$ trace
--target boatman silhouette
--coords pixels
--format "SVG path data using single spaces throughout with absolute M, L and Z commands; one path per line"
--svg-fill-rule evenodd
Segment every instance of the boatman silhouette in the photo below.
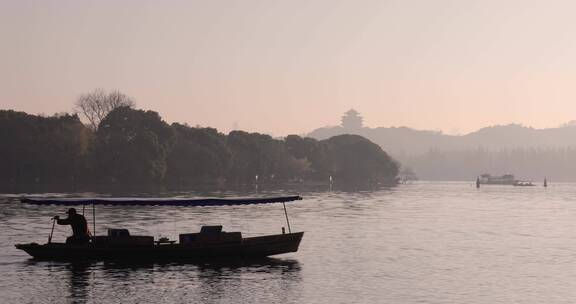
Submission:
M 58 215 L 54 217 L 59 225 L 69 225 L 72 227 L 73 235 L 67 238 L 66 243 L 69 244 L 84 244 L 89 242 L 90 238 L 90 234 L 88 229 L 87 222 L 84 216 L 77 213 L 75 208 L 71 208 L 67 211 L 68 217 L 65 219 L 60 219 Z

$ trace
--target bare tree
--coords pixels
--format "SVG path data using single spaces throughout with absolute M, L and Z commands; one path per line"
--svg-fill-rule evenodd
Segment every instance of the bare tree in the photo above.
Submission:
M 134 107 L 135 105 L 134 101 L 128 96 L 117 90 L 112 91 L 108 93 L 102 89 L 98 88 L 93 91 L 93 92 L 81 95 L 75 103 L 75 110 L 83 115 L 88 120 L 90 128 L 96 130 L 100 122 L 113 110 L 119 107 L 125 106 L 130 107 Z

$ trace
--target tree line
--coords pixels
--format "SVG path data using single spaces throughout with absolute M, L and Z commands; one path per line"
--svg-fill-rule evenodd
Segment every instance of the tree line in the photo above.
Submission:
M 62 114 L 49 117 L 38 116 L 10 110 L 0 110 L 0 184 L 5 188 L 24 188 L 36 185 L 44 187 L 90 189 L 92 185 L 145 187 L 157 185 L 192 188 L 200 186 L 233 186 L 257 183 L 283 184 L 287 183 L 328 182 L 330 178 L 336 183 L 381 184 L 394 184 L 398 170 L 398 164 L 377 145 L 358 135 L 342 135 L 319 141 L 294 135 L 279 140 L 264 134 L 233 131 L 226 135 L 213 128 L 192 127 L 179 123 L 167 124 L 157 112 L 135 109 L 132 104 L 120 104 L 104 116 L 94 118 L 87 127 L 76 114 Z

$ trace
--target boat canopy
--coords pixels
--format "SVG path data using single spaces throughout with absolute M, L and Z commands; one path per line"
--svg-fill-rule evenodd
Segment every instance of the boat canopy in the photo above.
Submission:
M 214 199 L 216 198 L 202 199 L 172 198 L 22 198 L 20 202 L 35 205 L 56 205 L 69 206 L 88 205 L 133 206 L 187 206 L 191 207 L 204 206 L 219 206 L 242 205 L 257 204 L 282 203 L 294 201 L 303 199 L 299 196 L 285 196 L 281 197 L 244 198 L 224 199 Z

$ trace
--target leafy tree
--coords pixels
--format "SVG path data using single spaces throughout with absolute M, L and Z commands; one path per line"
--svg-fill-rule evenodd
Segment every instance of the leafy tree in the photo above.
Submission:
M 304 177 L 310 179 L 327 180 L 330 174 L 331 163 L 327 158 L 327 146 L 312 138 L 307 137 L 305 138 L 295 135 L 290 135 L 285 138 L 285 143 L 288 153 L 297 159 L 304 160 L 308 163 L 307 167 L 304 171 Z
M 166 159 L 173 137 L 173 133 L 170 127 L 160 117 L 157 112 L 132 109 L 128 107 L 119 107 L 110 112 L 100 124 L 96 136 L 95 156 L 99 175 L 109 181 L 128 184 L 146 184 L 163 181 L 166 171 Z
M 274 139 L 268 135 L 253 133 L 249 133 L 242 131 L 231 131 L 227 138 L 227 144 L 232 154 L 232 160 L 229 175 L 229 179 L 239 182 L 249 182 L 254 180 L 256 175 L 259 177 L 259 181 L 266 182 L 281 182 L 299 175 L 306 169 L 307 164 L 297 160 L 289 154 L 283 141 Z
M 201 184 L 221 181 L 225 175 L 230 163 L 231 154 L 226 146 L 225 135 L 218 133 L 216 129 L 210 128 L 193 128 L 176 123 L 172 125 L 175 136 L 174 144 L 168 156 L 167 161 L 168 168 L 167 175 L 167 182 L 179 184 Z
M 252 134 L 242 131 L 233 131 L 228 134 L 226 143 L 232 154 L 231 163 L 228 175 L 229 180 L 237 182 L 246 182 L 253 181 L 256 175 L 263 177 L 264 175 L 261 164 L 264 161 L 260 158 L 261 152 L 259 145 L 260 140 L 256 138 L 264 135 Z
M 3 185 L 12 185 L 59 184 L 76 184 L 83 175 L 88 148 L 92 140 L 91 132 L 82 124 L 77 116 L 67 114 L 49 117 L 34 116 L 21 112 L 0 110 L 0 139 L 4 145 L 0 152 L 0 179 Z

